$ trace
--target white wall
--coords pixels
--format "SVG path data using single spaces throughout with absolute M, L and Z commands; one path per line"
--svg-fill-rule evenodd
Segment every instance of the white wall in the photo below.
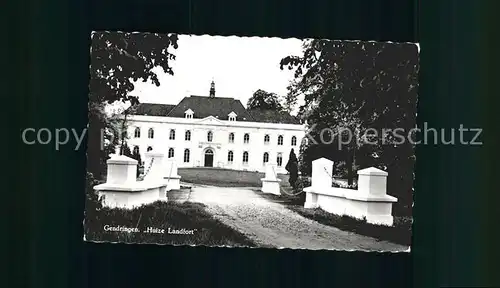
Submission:
M 340 215 L 347 215 L 356 218 L 361 219 L 365 218 L 368 223 L 393 226 L 392 207 L 393 203 L 397 202 L 397 198 L 386 194 L 386 184 L 387 172 L 372 167 L 364 169 L 358 171 L 359 185 L 357 190 L 332 187 L 332 182 L 331 171 L 333 162 L 325 158 L 320 158 L 312 161 L 312 173 L 311 186 L 303 189 L 306 194 L 306 200 L 304 204 L 304 208 L 320 208 L 329 213 Z
M 276 162 L 278 152 L 282 152 L 282 166 L 277 168 L 279 173 L 286 173 L 285 166 L 288 160 L 290 151 L 293 147 L 298 158 L 299 147 L 302 139 L 305 135 L 305 125 L 249 122 L 227 121 L 219 120 L 213 117 L 208 117 L 204 119 L 191 119 L 135 115 L 129 116 L 129 145 L 132 151 L 134 146 L 139 146 L 141 157 L 144 161 L 144 154 L 150 145 L 154 151 L 163 152 L 167 158 L 169 148 L 174 148 L 174 157 L 180 167 L 195 167 L 204 165 L 204 152 L 208 147 L 214 151 L 214 167 L 219 166 L 230 169 L 256 171 L 265 172 L 263 157 L 264 152 L 269 152 L 269 162 Z M 188 164 L 183 162 L 185 148 L 190 149 L 190 160 Z M 243 151 L 249 151 L 249 164 L 243 165 Z M 134 138 L 134 127 L 139 127 L 141 132 L 140 138 Z M 169 140 L 169 134 L 171 128 L 176 130 L 175 140 Z M 148 128 L 154 128 L 154 139 L 148 139 Z M 185 130 L 191 130 L 191 141 L 185 141 Z M 207 131 L 213 131 L 213 140 L 211 144 L 207 140 Z M 244 143 L 243 138 L 245 133 L 251 134 L 249 144 Z M 228 151 L 233 151 L 234 158 L 232 163 L 228 163 Z M 277 145 L 278 135 L 284 135 L 283 145 Z M 235 134 L 234 143 L 229 143 L 229 136 L 231 132 Z M 267 133 L 270 137 L 269 144 L 264 144 L 264 137 Z M 296 145 L 292 147 L 291 142 L 292 135 L 297 138 Z

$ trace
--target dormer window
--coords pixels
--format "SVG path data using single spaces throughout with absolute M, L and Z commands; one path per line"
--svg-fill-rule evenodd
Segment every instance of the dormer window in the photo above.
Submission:
M 233 113 L 235 112 L 233 111 L 229 114 L 228 115 L 228 120 L 231 121 L 236 121 L 237 114 Z
M 187 119 L 192 119 L 193 117 L 194 111 L 193 111 L 190 109 L 189 109 L 184 112 L 186 120 Z

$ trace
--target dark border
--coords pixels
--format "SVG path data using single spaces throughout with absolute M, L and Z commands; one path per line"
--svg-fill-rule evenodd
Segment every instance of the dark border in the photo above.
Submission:
M 491 157 L 487 153 L 493 134 L 485 133 L 485 147 L 459 147 L 425 146 L 417 149 L 414 243 L 412 254 L 383 254 L 379 253 L 236 249 L 214 249 L 183 247 L 160 247 L 152 245 L 91 244 L 82 242 L 83 197 L 85 166 L 85 150 L 74 151 L 68 146 L 59 151 L 44 145 L 27 146 L 20 143 L 20 130 L 14 129 L 12 134 L 20 154 L 7 153 L 9 176 L 4 193 L 15 198 L 16 202 L 3 202 L 10 214 L 5 218 L 11 270 L 6 287 L 153 287 L 159 284 L 163 286 L 270 287 L 410 287 L 414 280 L 417 287 L 493 284 L 493 268 L 495 236 L 484 225 L 495 222 L 485 214 L 499 209 L 491 198 L 498 188 L 486 182 L 486 177 L 496 176 Z M 69 127 L 80 129 L 86 127 L 89 53 L 89 35 L 91 30 L 147 31 L 229 35 L 406 41 L 421 42 L 421 83 L 419 101 L 419 125 L 425 121 L 436 127 L 450 128 L 462 123 L 487 129 L 495 106 L 487 104 L 493 81 L 487 74 L 491 58 L 486 58 L 487 46 L 479 46 L 494 29 L 478 30 L 478 25 L 488 23 L 494 9 L 479 10 L 480 1 L 427 1 L 421 6 L 415 1 L 376 1 L 356 0 L 334 1 L 210 1 L 194 0 L 186 1 L 130 0 L 90 1 L 58 1 L 18 2 L 18 6 L 5 9 L 21 13 L 12 17 L 7 34 L 8 48 L 14 47 L 6 62 L 14 68 L 7 82 L 18 104 L 14 114 L 21 127 L 50 128 Z

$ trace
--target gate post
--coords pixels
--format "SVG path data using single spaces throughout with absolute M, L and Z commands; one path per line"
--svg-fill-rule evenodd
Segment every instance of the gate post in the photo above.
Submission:
M 273 163 L 267 163 L 266 165 L 266 169 L 265 178 L 261 178 L 262 184 L 262 192 L 277 195 L 281 195 L 280 190 L 280 184 L 281 180 L 277 178 L 276 167 L 277 165 Z

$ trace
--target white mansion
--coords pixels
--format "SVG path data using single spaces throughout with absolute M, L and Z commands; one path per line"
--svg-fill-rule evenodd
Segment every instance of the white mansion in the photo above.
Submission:
M 128 143 L 131 148 L 140 153 L 142 160 L 145 152 L 150 150 L 162 152 L 169 158 L 174 158 L 179 167 L 216 167 L 240 170 L 258 171 L 264 172 L 266 162 L 273 162 L 277 164 L 279 173 L 286 173 L 285 166 L 292 148 L 298 157 L 299 146 L 305 135 L 305 125 L 301 124 L 299 120 L 287 113 L 271 110 L 247 110 L 240 101 L 233 98 L 215 97 L 215 89 L 213 81 L 209 96 L 193 96 L 185 97 L 176 105 L 142 103 L 128 116 L 129 138 Z

